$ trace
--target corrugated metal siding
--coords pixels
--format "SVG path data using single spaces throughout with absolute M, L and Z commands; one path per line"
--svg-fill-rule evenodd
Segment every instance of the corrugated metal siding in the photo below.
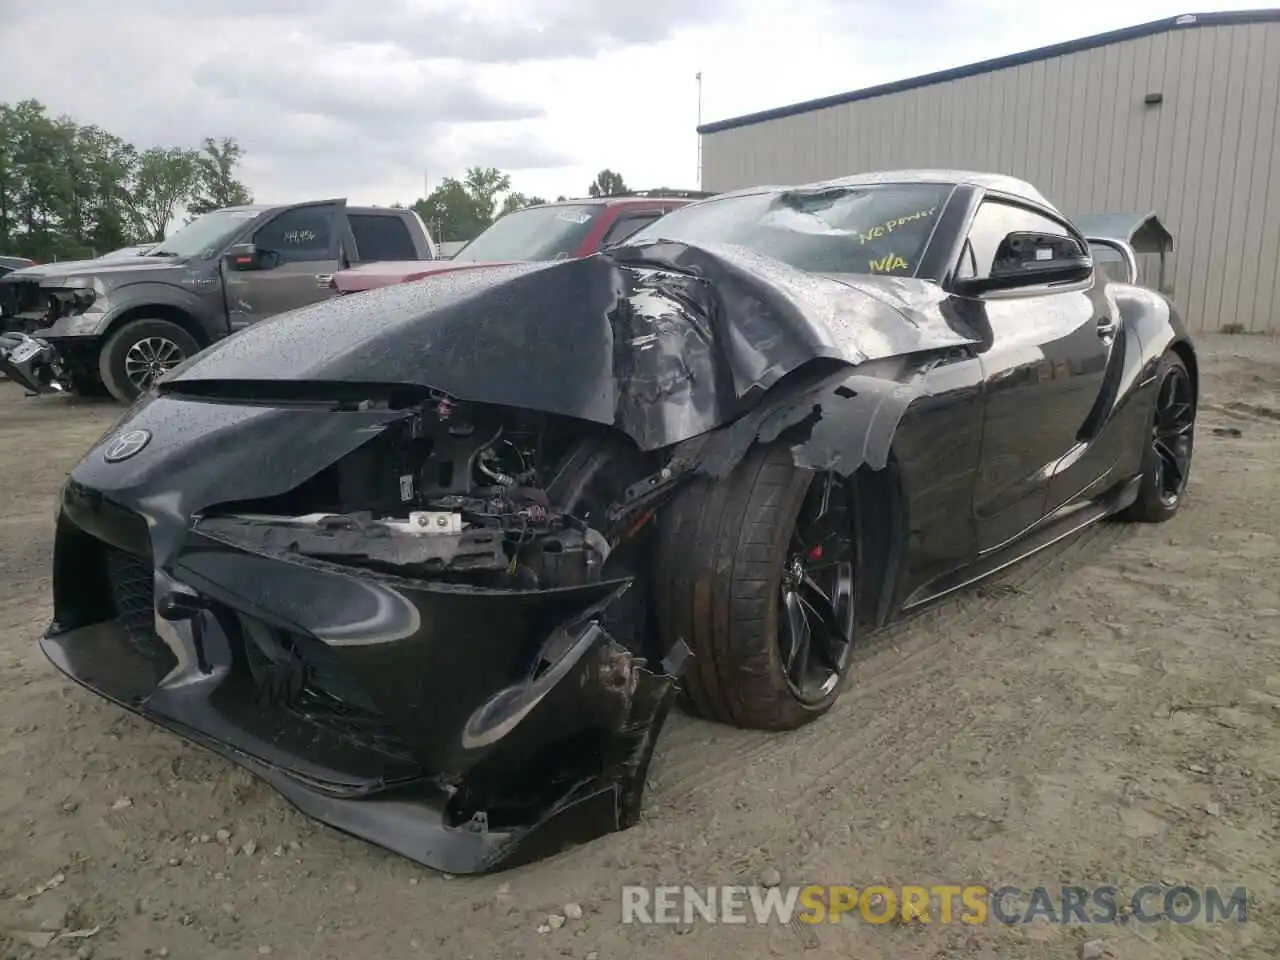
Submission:
M 725 190 L 767 183 L 799 183 L 878 169 L 944 167 L 1002 172 L 1030 181 L 1067 213 L 1156 210 L 1176 238 L 1166 278 L 1191 330 L 1215 330 L 1236 322 L 1253 331 L 1280 332 L 1278 276 L 1280 261 L 1280 23 L 1261 23 L 1181 29 L 907 91 L 707 134 L 703 136 L 704 189 Z M 1144 96 L 1162 92 L 1163 104 L 1147 107 Z M 1144 264 L 1144 273 L 1154 284 L 1156 271 Z

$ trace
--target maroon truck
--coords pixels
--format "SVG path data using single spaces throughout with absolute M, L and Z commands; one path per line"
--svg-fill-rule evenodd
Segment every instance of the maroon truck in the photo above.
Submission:
M 609 197 L 567 200 L 521 209 L 501 217 L 450 259 L 430 261 L 398 261 L 372 263 L 335 272 L 331 286 L 338 294 L 348 294 L 424 278 L 431 275 L 489 265 L 586 257 L 609 245 L 619 242 L 673 209 L 715 194 L 695 191 L 644 191 Z

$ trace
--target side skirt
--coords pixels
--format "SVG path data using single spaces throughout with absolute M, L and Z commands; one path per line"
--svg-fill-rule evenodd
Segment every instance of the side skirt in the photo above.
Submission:
M 979 582 L 1103 519 L 1125 509 L 1136 500 L 1141 480 L 1140 475 L 1116 487 L 1100 498 L 1083 503 L 1069 503 L 1047 518 L 1030 533 L 978 560 L 975 564 L 948 574 L 922 586 L 911 595 L 902 606 L 900 615 L 911 613 L 956 591 Z

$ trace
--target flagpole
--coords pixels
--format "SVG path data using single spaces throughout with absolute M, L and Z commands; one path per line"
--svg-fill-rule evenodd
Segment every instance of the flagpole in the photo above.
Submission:
M 702 72 L 698 71 L 695 76 L 697 88 L 697 127 L 702 126 Z M 702 149 L 701 134 L 696 132 L 697 140 L 697 181 L 698 189 L 702 188 Z

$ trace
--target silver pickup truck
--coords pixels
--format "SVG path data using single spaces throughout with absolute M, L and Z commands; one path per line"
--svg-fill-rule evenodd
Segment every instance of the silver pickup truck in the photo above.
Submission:
M 437 248 L 417 214 L 404 208 L 348 207 L 343 198 L 292 204 L 231 207 L 206 213 L 141 255 L 29 267 L 0 276 L 0 371 L 33 392 L 64 391 L 91 395 L 104 389 L 117 399 L 128 403 L 168 370 L 205 347 L 261 319 L 327 298 L 333 272 L 351 266 L 383 260 L 435 260 Z

